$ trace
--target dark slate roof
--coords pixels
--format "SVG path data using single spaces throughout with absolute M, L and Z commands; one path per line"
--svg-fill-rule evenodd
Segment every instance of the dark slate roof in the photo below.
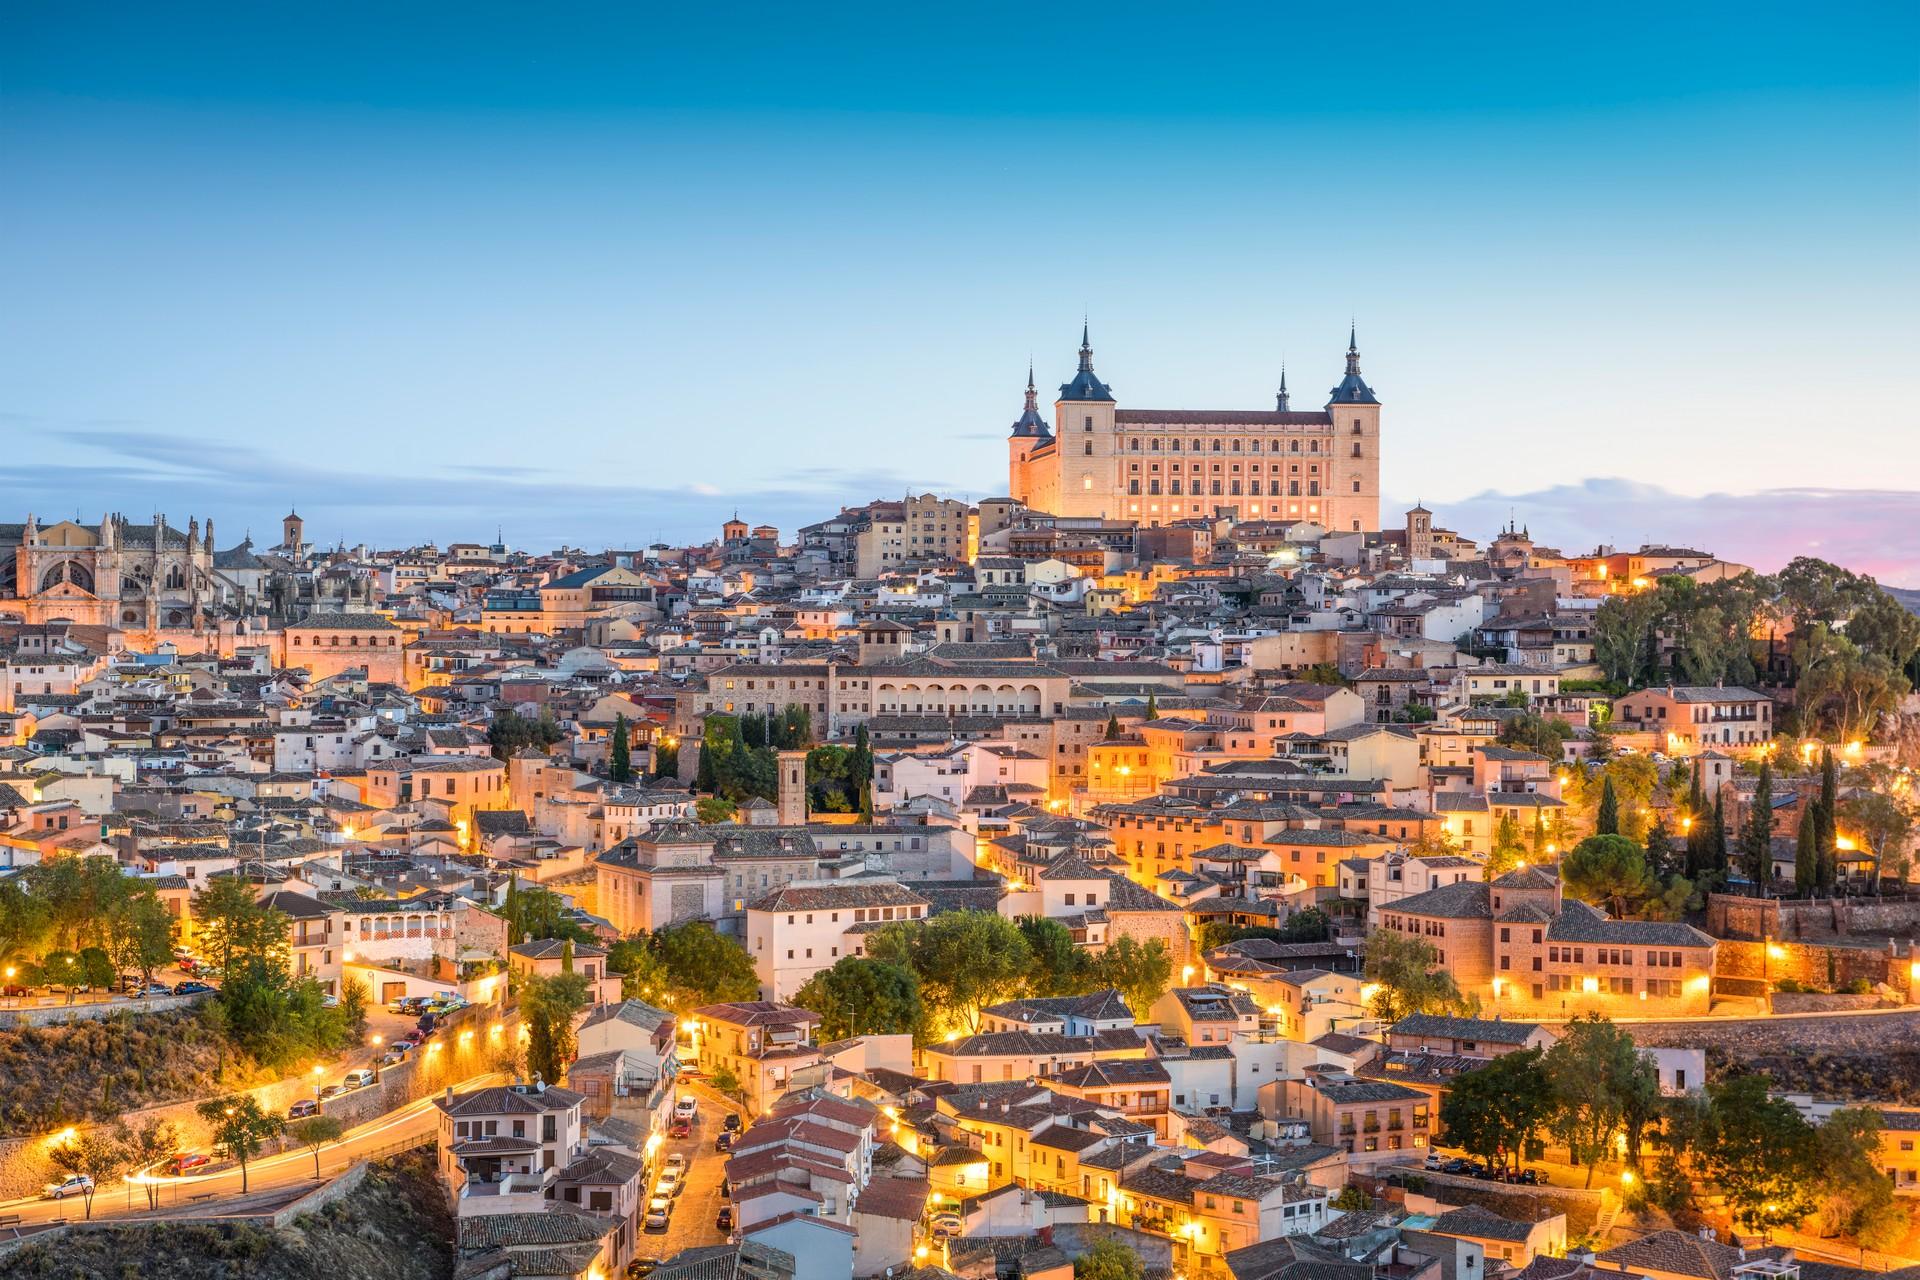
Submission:
M 1712 947 L 1716 941 L 1701 931 L 1681 922 L 1615 920 L 1586 903 L 1568 899 L 1547 931 L 1548 941 L 1684 947 Z
M 1381 910 L 1399 913 L 1461 919 L 1492 919 L 1489 885 L 1475 881 L 1461 881 L 1437 887 L 1384 906 Z
M 1522 1045 L 1541 1025 L 1536 1023 L 1461 1017 L 1433 1014 L 1413 1014 L 1400 1019 L 1388 1029 L 1390 1034 L 1461 1039 L 1494 1044 Z

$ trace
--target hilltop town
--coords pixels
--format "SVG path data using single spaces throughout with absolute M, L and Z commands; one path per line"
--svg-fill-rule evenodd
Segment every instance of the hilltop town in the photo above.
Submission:
M 1354 343 L 1323 409 L 1236 411 L 1120 409 L 1087 341 L 1048 418 L 1032 381 L 1010 435 L 1005 497 L 883 497 L 791 531 L 729 519 L 710 541 L 637 547 L 316 546 L 290 511 L 274 547 L 216 541 L 213 519 L 0 524 L 0 1065 L 0 1274 L 69 1274 L 165 1222 L 231 1235 L 359 1212 L 396 1179 L 430 1180 L 447 1206 L 445 1252 L 394 1274 L 517 1278 L 1206 1277 L 1242 1280 L 1829 1280 L 1920 1265 L 1920 874 L 1912 861 L 1920 619 L 1870 579 L 1813 559 L 1765 575 L 1703 547 L 1556 548 L 1551 528 L 1454 529 L 1424 504 L 1382 521 L 1381 410 Z

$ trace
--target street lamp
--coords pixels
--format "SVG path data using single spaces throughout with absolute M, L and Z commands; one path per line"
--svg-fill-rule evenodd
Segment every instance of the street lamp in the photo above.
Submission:
M 380 1068 L 380 1061 L 381 1055 L 380 1050 L 384 1037 L 376 1032 L 371 1038 L 371 1045 L 374 1050 L 374 1060 L 373 1064 L 374 1076 L 374 1081 L 377 1085 L 381 1079 Z
M 320 1101 L 320 1091 L 322 1087 L 320 1081 L 323 1074 L 323 1065 L 316 1063 L 312 1068 L 311 1072 L 314 1082 L 316 1101 Z

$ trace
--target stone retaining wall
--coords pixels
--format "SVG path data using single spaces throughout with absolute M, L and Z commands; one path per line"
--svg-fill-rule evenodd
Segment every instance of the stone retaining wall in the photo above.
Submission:
M 55 999 L 50 1003 L 11 1007 L 0 1011 L 0 1027 L 51 1026 L 83 1020 L 100 1020 L 124 1013 L 143 1014 L 182 1010 L 190 1007 L 211 993 L 196 995 L 155 997 L 145 1000 L 117 1000 L 67 1005 Z
M 1716 950 L 1715 977 L 1763 979 L 1773 982 L 1788 979 L 1823 989 L 1842 987 L 1859 978 L 1876 985 L 1887 984 L 1902 990 L 1906 989 L 1905 956 L 1896 957 L 1886 945 L 1863 940 L 1857 943 L 1768 942 L 1723 940 Z
M 494 1011 L 488 1008 L 472 1018 L 472 1026 L 457 1024 L 433 1042 L 444 1045 L 439 1051 L 420 1051 L 397 1067 L 381 1068 L 379 1083 L 323 1102 L 322 1112 L 351 1128 L 492 1067 L 492 1054 L 485 1028 Z M 0 1201 L 36 1195 L 55 1177 L 48 1153 L 56 1143 L 47 1135 L 0 1140 Z M 209 1130 L 197 1112 L 199 1098 L 126 1112 L 122 1118 L 132 1127 L 157 1119 L 172 1123 L 178 1132 L 181 1150 L 210 1152 Z M 282 1115 L 294 1102 L 314 1096 L 312 1075 L 302 1074 L 249 1090 L 264 1110 Z M 371 1052 L 363 1048 L 331 1064 L 325 1074 L 329 1082 L 356 1066 L 371 1065 Z M 518 1025 L 509 1021 L 498 1040 L 509 1043 Z M 111 1132 L 113 1125 L 77 1125 L 82 1131 Z M 475 1033 L 468 1042 L 459 1041 L 459 1032 L 471 1028 Z M 285 1148 L 288 1140 L 268 1145 L 268 1153 Z
M 1906 938 L 1920 937 L 1920 897 L 1901 898 L 1859 897 L 1809 899 L 1757 899 L 1738 895 L 1710 894 L 1707 906 L 1707 932 L 1722 938 L 1747 939 L 1796 939 L 1841 936 L 1888 935 Z

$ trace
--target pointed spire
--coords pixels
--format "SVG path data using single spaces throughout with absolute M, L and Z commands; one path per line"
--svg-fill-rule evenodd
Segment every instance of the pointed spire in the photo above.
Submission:
M 1078 372 L 1073 380 L 1061 386 L 1061 399 L 1079 401 L 1109 401 L 1113 399 L 1110 388 L 1100 381 L 1094 374 L 1089 322 L 1083 317 L 1082 343 L 1079 352 Z
M 1287 384 L 1285 365 L 1283 361 L 1281 378 L 1277 396 L 1277 412 L 1290 412 L 1290 399 Z
M 1349 346 L 1346 353 L 1346 371 L 1342 382 L 1333 389 L 1329 403 L 1362 404 L 1378 404 L 1377 399 L 1361 377 L 1357 344 L 1357 324 L 1350 320 Z

